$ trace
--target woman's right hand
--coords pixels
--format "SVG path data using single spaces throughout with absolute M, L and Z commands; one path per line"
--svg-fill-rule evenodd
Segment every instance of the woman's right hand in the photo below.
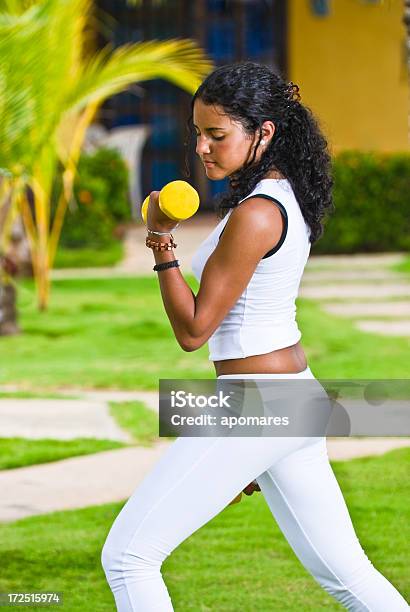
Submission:
M 159 191 L 153 191 L 150 195 L 150 199 L 147 212 L 147 227 L 152 230 L 159 231 L 167 232 L 171 232 L 178 224 L 176 221 L 171 219 L 165 215 L 162 211 L 159 206 Z

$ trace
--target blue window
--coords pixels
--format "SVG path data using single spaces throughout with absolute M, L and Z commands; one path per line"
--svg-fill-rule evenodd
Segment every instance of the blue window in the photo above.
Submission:
M 167 183 L 180 178 L 178 165 L 175 161 L 169 160 L 164 160 L 154 159 L 152 163 L 152 173 L 151 178 L 152 190 L 160 190 Z
M 209 187 L 210 187 L 209 191 L 212 198 L 228 190 L 229 185 L 228 180 L 229 179 L 222 179 L 224 180 L 214 181 L 209 181 Z
M 150 146 L 163 149 L 164 147 L 171 148 L 177 143 L 179 135 L 177 122 L 175 116 L 162 112 L 161 114 L 152 114 L 150 123 L 152 132 L 151 131 Z
M 221 22 L 215 22 L 211 24 L 207 32 L 207 44 L 206 44 L 208 53 L 216 60 L 227 61 L 233 60 L 235 56 L 235 29 L 233 21 L 223 21 Z
M 273 53 L 273 36 L 272 17 L 270 11 L 267 11 L 264 3 L 257 2 L 246 6 L 245 11 L 246 18 L 245 21 L 245 53 L 248 58 L 257 59 L 264 55 Z

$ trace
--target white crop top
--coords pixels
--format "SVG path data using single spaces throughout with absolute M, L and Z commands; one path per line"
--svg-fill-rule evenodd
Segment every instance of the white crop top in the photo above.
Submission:
M 263 179 L 245 199 L 259 194 L 272 199 L 272 204 L 278 206 L 282 213 L 284 225 L 282 235 L 278 245 L 260 260 L 245 290 L 208 341 L 209 349 L 209 359 L 213 361 L 247 357 L 253 355 L 263 354 L 295 344 L 302 336 L 295 319 L 296 315 L 295 302 L 304 268 L 310 252 L 310 230 L 303 217 L 290 184 L 286 179 Z M 218 242 L 233 209 L 231 209 L 202 243 L 193 256 L 192 271 L 199 282 L 207 260 L 217 246 Z

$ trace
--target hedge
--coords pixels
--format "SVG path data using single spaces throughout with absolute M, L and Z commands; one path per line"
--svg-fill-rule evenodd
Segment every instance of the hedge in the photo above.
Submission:
M 405 153 L 390 154 L 351 152 L 343 152 L 333 159 L 334 197 L 335 210 L 325 223 L 324 235 L 312 246 L 312 253 L 326 253 L 333 254 L 340 253 L 410 251 L 410 155 Z
M 339 154 L 333 158 L 334 196 L 335 211 L 325 222 L 324 235 L 312 246 L 312 254 L 323 254 L 410 251 L 410 155 L 405 153 L 387 154 L 350 151 Z M 128 173 L 125 163 L 117 152 L 101 148 L 93 155 L 82 155 L 75 185 L 75 203 L 67 213 L 62 232 L 61 245 L 68 247 L 101 247 L 112 241 L 116 225 L 130 220 L 130 206 L 128 198 Z

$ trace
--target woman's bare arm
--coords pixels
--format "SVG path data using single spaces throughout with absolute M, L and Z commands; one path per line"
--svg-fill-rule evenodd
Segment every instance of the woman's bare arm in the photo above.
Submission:
M 275 246 L 279 240 L 282 232 L 282 217 L 278 208 L 266 199 L 254 197 L 247 200 L 241 204 L 233 211 L 216 248 L 209 258 L 203 271 L 198 293 L 195 297 L 178 268 L 172 268 L 158 274 L 161 293 L 165 309 L 178 342 L 185 351 L 197 350 L 206 342 L 242 294 L 249 282 L 257 265 L 266 252 Z M 155 258 L 158 263 L 175 259 L 173 252 L 155 253 Z

